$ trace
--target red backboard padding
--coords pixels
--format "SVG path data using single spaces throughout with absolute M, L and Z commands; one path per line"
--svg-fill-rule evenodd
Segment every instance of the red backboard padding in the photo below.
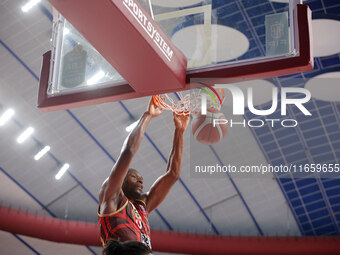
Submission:
M 130 85 L 137 92 L 153 91 L 162 86 L 168 88 L 181 89 L 185 85 L 187 61 L 182 52 L 176 48 L 158 26 L 156 22 L 152 20 L 151 16 L 141 7 L 137 0 L 49 0 L 50 3 L 60 12 L 119 73 Z
M 44 54 L 40 80 L 38 102 L 38 108 L 44 111 L 53 111 L 73 108 L 134 98 L 185 90 L 189 90 L 197 81 L 203 82 L 210 86 L 216 83 L 231 83 L 254 79 L 261 79 L 291 74 L 299 72 L 304 72 L 312 70 L 314 65 L 312 47 L 311 12 L 308 6 L 304 5 L 297 5 L 297 10 L 296 15 L 298 26 L 297 40 L 299 46 L 298 51 L 298 55 L 291 57 L 267 60 L 260 60 L 253 63 L 241 64 L 237 63 L 224 65 L 216 67 L 208 67 L 186 73 L 186 84 L 180 88 L 176 87 L 166 77 L 168 76 L 161 77 L 165 65 L 156 66 L 152 73 L 152 77 L 146 73 L 144 78 L 142 73 L 137 74 L 142 76 L 139 81 L 143 89 L 136 90 L 136 84 L 122 84 L 118 86 L 99 88 L 95 90 L 83 91 L 72 94 L 65 95 L 49 96 L 47 93 L 49 83 L 51 51 Z M 49 0 L 53 2 L 61 3 L 67 5 L 68 1 L 56 0 Z M 140 43 L 131 43 L 131 47 L 139 47 Z M 154 67 L 154 64 L 143 64 L 147 66 Z M 146 90 L 152 86 L 158 86 L 150 90 Z M 145 79 L 150 79 L 150 83 L 146 83 Z M 79 0 L 68 0 L 71 2 L 76 2 Z M 133 60 L 131 66 L 137 64 Z M 159 56 L 159 60 L 165 56 Z M 134 76 L 134 71 L 130 75 Z M 129 63 L 126 61 L 127 68 Z M 103 0 L 97 1 L 102 2 Z
M 207 255 L 223 255 L 227 254 L 240 255 L 313 255 L 340 254 L 340 237 L 267 237 L 251 236 L 245 237 L 208 235 L 200 234 L 184 233 L 169 231 L 151 230 L 151 238 L 153 249 L 156 251 L 186 254 Z M 0 206 L 0 230 L 33 237 L 56 242 L 69 243 L 96 246 L 100 246 L 100 231 L 97 223 L 64 220 L 17 210 Z

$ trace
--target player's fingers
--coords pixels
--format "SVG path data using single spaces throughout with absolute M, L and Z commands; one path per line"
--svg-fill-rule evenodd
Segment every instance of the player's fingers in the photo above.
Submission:
M 151 98 L 153 104 L 157 107 L 160 105 L 158 99 L 159 101 L 158 95 L 156 95 L 152 96 L 152 100 Z

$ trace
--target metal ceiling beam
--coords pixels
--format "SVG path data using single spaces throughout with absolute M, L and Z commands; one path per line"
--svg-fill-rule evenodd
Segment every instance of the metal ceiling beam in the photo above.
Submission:
M 264 234 L 262 230 L 255 217 L 251 211 L 243 196 L 238 188 L 236 184 L 227 171 L 226 174 L 232 185 L 236 191 L 246 209 L 252 220 L 255 225 L 256 228 L 261 236 L 265 235 Z M 215 156 L 219 162 L 221 166 L 225 166 L 223 162 L 217 153 L 211 145 L 209 146 Z
M 338 235 L 340 235 L 340 228 L 337 223 L 335 216 L 325 190 L 322 183 L 320 179 L 321 178 L 316 172 L 314 175 L 316 180 L 317 186 L 318 186 L 327 210 L 331 219 L 332 223 L 337 231 Z M 314 164 L 316 163 L 313 159 L 312 155 L 308 149 L 308 146 L 306 140 L 304 139 L 303 132 L 298 124 L 295 130 L 303 147 L 303 148 L 307 149 L 305 152 L 307 159 L 310 164 Z M 292 119 L 296 119 L 291 105 L 290 104 L 287 108 L 288 116 Z M 276 78 L 272 78 L 275 80 L 276 84 L 279 88 L 281 91 L 282 86 L 280 81 L 278 77 L 274 77 Z M 322 69 L 321 65 L 317 60 L 316 62 L 318 63 L 320 70 Z M 317 109 L 317 107 L 313 101 L 314 108 Z M 308 211 L 306 210 L 308 218 L 310 218 L 309 215 Z M 336 156 L 333 148 L 333 153 L 335 156 L 336 160 Z M 330 141 L 329 142 L 331 147 L 333 147 Z M 327 130 L 324 130 L 326 134 L 327 134 Z M 298 193 L 299 192 L 299 188 L 297 188 Z M 320 121 L 322 122 L 322 120 L 320 117 Z M 310 226 L 313 226 L 312 222 Z M 270 129 L 272 129 L 271 126 Z
M 42 207 L 43 210 L 47 211 L 48 214 L 52 216 L 51 219 L 56 219 L 56 215 L 50 210 L 39 200 L 22 185 L 15 179 L 10 175 L 4 169 L 0 167 L 0 171 L 2 172 L 11 180 L 17 185 L 29 196 Z M 16 235 L 14 236 L 24 243 L 27 247 L 31 248 L 27 243 Z M 85 246 L 92 254 L 96 255 L 96 254 L 89 246 L 85 245 Z M 17 223 L 15 219 L 13 221 L 12 219 L 12 224 L 16 225 Z M 11 220 L 8 217 L 7 221 Z M 12 230 L 12 233 L 15 233 L 15 231 L 13 232 Z M 18 234 L 20 234 L 19 231 Z M 7 220 L 2 220 L 5 221 Z M 37 224 L 35 227 L 36 228 Z M 38 254 L 40 253 L 35 253 Z M 11 232 L 10 230 L 9 232 Z
M 237 2 L 240 0 L 236 1 L 236 2 L 245 19 L 250 31 L 253 36 L 258 47 L 262 54 L 263 55 L 265 55 L 265 51 L 255 30 L 252 25 L 250 20 L 246 12 L 245 12 L 241 2 Z M 319 177 L 316 177 L 317 182 L 318 185 L 325 202 L 327 210 L 328 210 L 331 218 L 334 225 L 337 230 L 338 234 L 340 233 L 340 230 L 335 218 L 334 213 L 332 213 L 331 205 L 330 205 L 329 201 L 326 196 L 326 193 L 320 180 L 317 179 Z M 301 141 L 304 146 L 304 148 L 307 148 L 306 142 L 303 137 L 301 129 L 297 126 L 297 133 Z M 282 88 L 280 81 L 277 77 L 272 78 L 276 83 L 276 85 L 280 88 Z M 308 151 L 306 151 L 307 158 L 310 163 L 313 163 L 312 157 Z M 291 118 L 293 114 L 293 112 L 289 106 L 288 108 L 288 114 Z M 289 202 L 289 206 L 293 214 L 296 221 L 298 220 L 298 219 L 293 211 L 293 209 Z M 302 230 L 300 224 L 298 224 L 300 229 L 301 232 Z M 285 198 L 288 199 L 286 195 L 284 194 Z M 255 137 L 257 135 L 252 132 Z M 280 187 L 283 192 L 281 185 Z M 266 160 L 269 162 L 271 161 Z M 265 153 L 264 156 L 266 156 Z M 311 226 L 313 226 L 312 223 Z
M 285 199 L 290 210 L 291 211 L 299 229 L 301 235 L 303 232 L 303 230 L 300 221 L 298 221 L 298 218 L 288 197 L 279 180 L 275 174 L 274 176 L 276 181 Z M 265 150 L 261 144 L 255 132 L 252 128 L 249 128 L 251 132 L 261 151 L 268 164 L 271 162 L 265 152 Z M 244 115 L 244 117 L 245 118 L 247 122 L 248 120 L 246 115 Z
M 66 110 L 66 111 L 77 123 L 95 142 L 104 152 L 115 164 L 116 161 L 99 142 L 89 131 L 80 121 L 70 110 Z M 37 75 L 26 65 L 24 61 L 23 61 L 1 40 L 0 39 L 0 44 L 21 64 L 25 67 L 26 70 L 38 81 L 39 81 L 39 79 Z M 86 193 L 98 204 L 99 202 L 97 198 L 70 172 L 72 171 L 67 171 L 67 172 L 72 178 L 75 182 L 79 184 Z M 160 212 L 157 208 L 155 211 L 168 228 L 169 230 L 173 230 L 172 226 L 169 223 L 165 218 Z M 51 152 L 47 152 L 52 158 L 58 162 L 60 162 Z
M 13 236 L 21 242 L 29 249 L 33 252 L 38 255 L 39 255 L 41 254 L 30 245 L 19 236 L 17 234 L 11 233 Z

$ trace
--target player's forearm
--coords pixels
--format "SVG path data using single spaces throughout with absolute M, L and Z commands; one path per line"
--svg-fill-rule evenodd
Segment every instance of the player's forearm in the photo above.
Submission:
M 137 151 L 143 138 L 147 127 L 152 117 L 150 113 L 146 112 L 145 112 L 139 120 L 137 125 L 131 132 L 128 136 L 125 142 L 125 146 L 122 148 L 129 151 L 133 154 L 135 154 Z
M 168 164 L 167 171 L 169 171 L 174 178 L 178 179 L 180 175 L 182 158 L 183 152 L 183 145 L 184 141 L 183 136 L 184 130 L 176 129 L 174 135 L 173 143 L 173 147 L 170 155 Z

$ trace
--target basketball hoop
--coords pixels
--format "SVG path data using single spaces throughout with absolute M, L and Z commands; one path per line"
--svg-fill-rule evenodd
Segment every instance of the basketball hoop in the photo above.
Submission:
M 206 98 L 207 108 L 212 108 L 220 110 L 222 105 L 225 98 L 225 93 L 223 89 L 211 87 L 194 88 L 189 91 L 179 92 L 168 94 L 154 95 L 153 100 L 156 105 L 165 109 L 170 110 L 174 112 L 179 115 L 183 115 L 196 114 L 201 111 L 202 99 L 203 95 Z

